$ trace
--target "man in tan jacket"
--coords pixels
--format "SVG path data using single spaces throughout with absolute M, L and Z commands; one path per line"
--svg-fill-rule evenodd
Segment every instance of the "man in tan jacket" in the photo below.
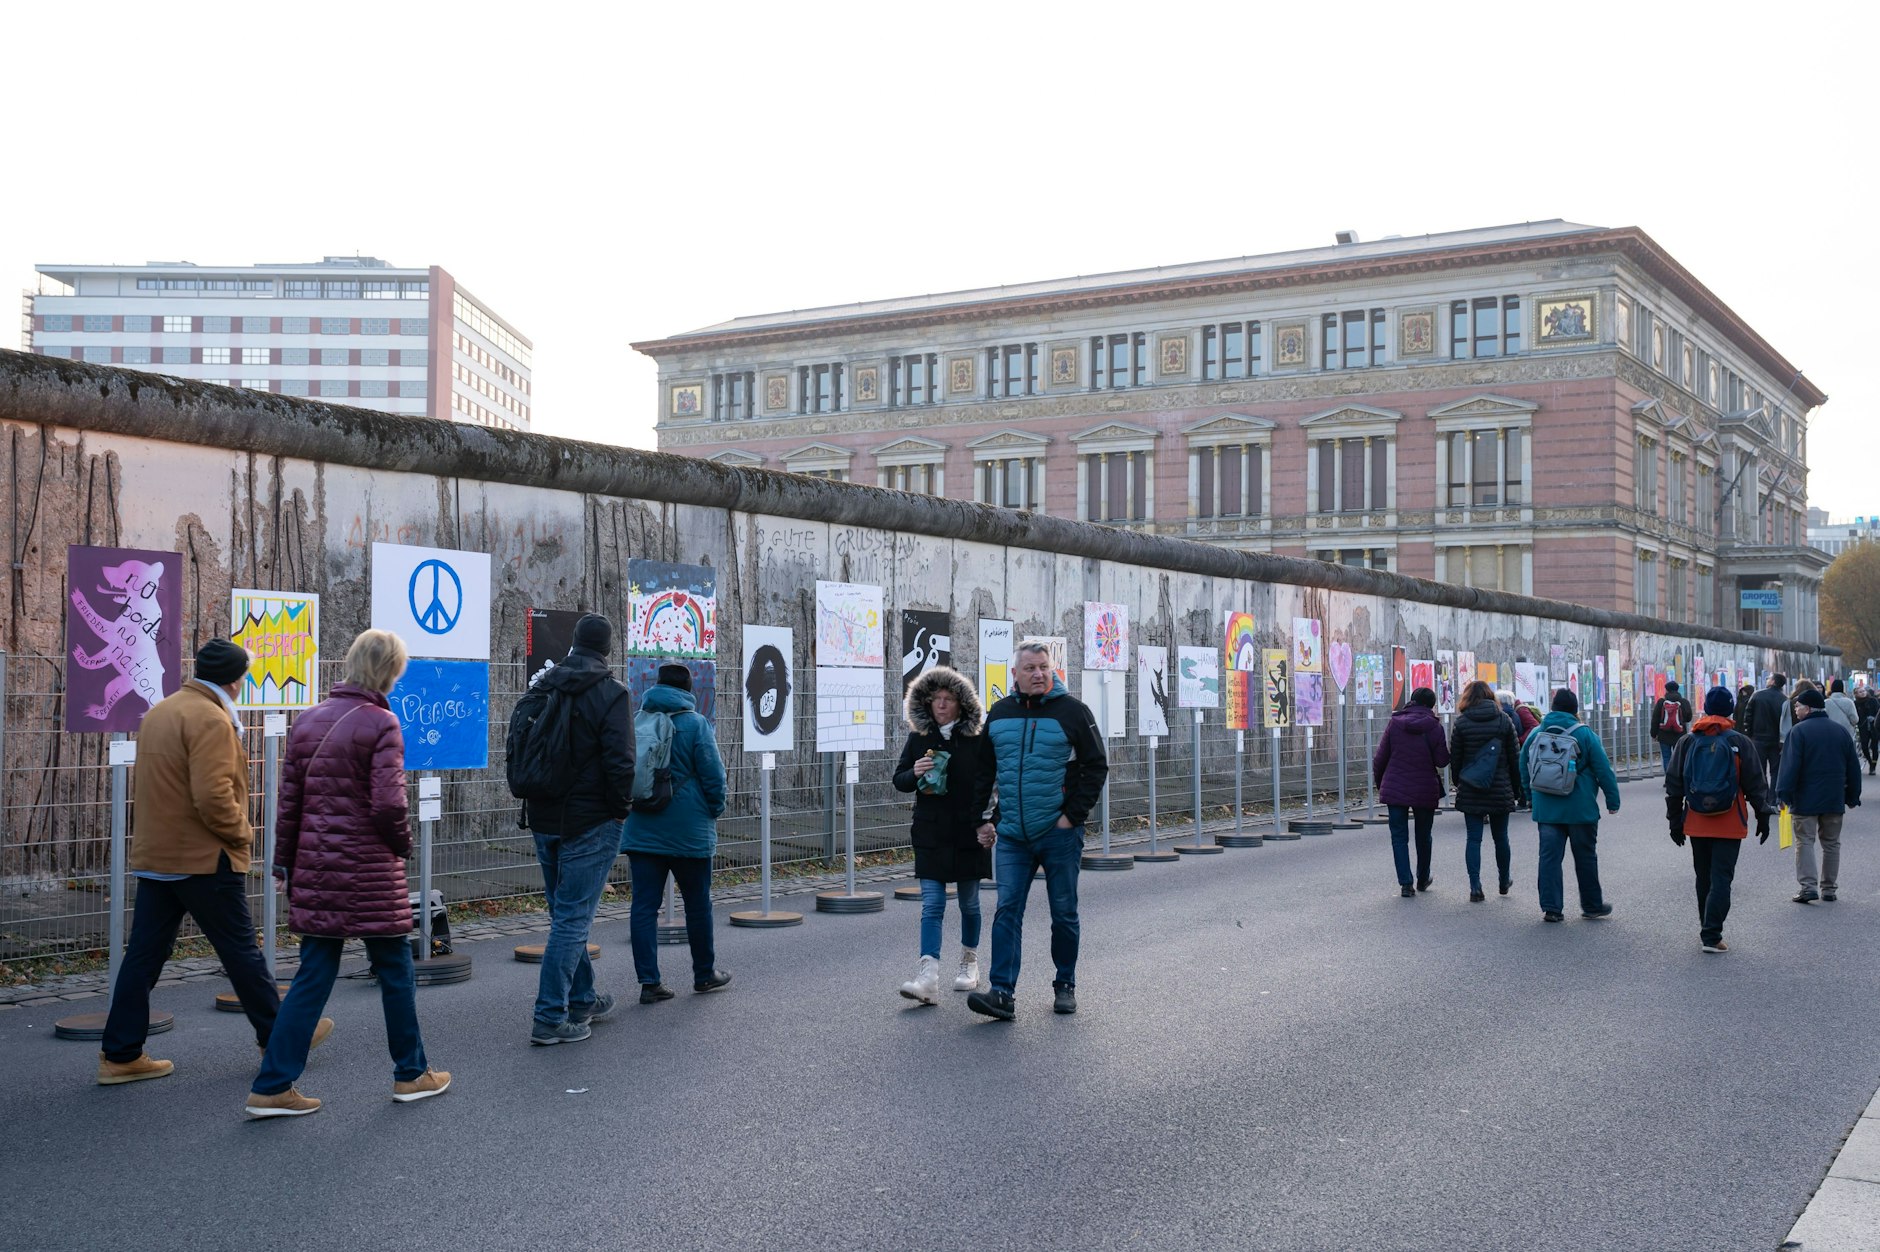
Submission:
M 113 992 L 98 1067 L 98 1084 L 113 1085 L 169 1075 L 174 1064 L 145 1055 L 150 993 L 171 954 L 178 928 L 185 915 L 194 919 L 219 956 L 264 1050 L 279 1008 L 279 994 L 260 953 L 245 894 L 252 836 L 249 814 L 248 768 L 234 698 L 250 663 L 246 651 L 226 639 L 213 639 L 195 654 L 195 677 L 149 710 L 140 726 L 134 790 L 134 832 L 129 867 L 138 880 L 132 929 Z M 331 1019 L 323 1019 L 314 1037 L 317 1045 L 332 1028 Z

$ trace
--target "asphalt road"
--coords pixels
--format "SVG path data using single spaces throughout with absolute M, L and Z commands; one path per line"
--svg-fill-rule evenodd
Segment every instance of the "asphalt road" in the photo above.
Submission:
M 1382 827 L 1084 879 L 1079 1015 L 1051 1014 L 1044 893 L 1035 889 L 1016 1024 L 974 1018 L 957 992 L 924 1009 L 894 995 L 915 964 L 917 906 L 891 900 L 882 915 L 810 917 L 793 931 L 719 930 L 720 963 L 737 977 L 727 992 L 623 1009 L 580 1046 L 526 1047 L 535 972 L 495 942 L 477 946 L 471 982 L 419 991 L 430 1059 L 457 1076 L 451 1094 L 413 1106 L 392 1105 L 375 990 L 342 981 L 330 1009 L 340 1026 L 300 1084 L 328 1104 L 314 1117 L 249 1124 L 239 1112 L 256 1060 L 244 1021 L 212 1010 L 200 986 L 156 993 L 178 1024 L 151 1047 L 179 1067 L 171 1078 L 112 1089 L 92 1085 L 93 1048 L 52 1039 L 50 1006 L 0 1013 L 0 1246 L 9 1249 L 351 1247 L 379 1249 L 710 1248 L 1648 1249 L 1657 1252 L 1775 1249 L 1880 1082 L 1880 804 L 1850 814 L 1840 902 L 1795 906 L 1790 856 L 1752 844 L 1744 851 L 1725 957 L 1699 953 L 1688 855 L 1665 839 L 1656 784 L 1633 783 L 1600 842 L 1612 920 L 1543 925 L 1534 893 L 1534 828 L 1518 816 L 1514 893 L 1468 904 L 1459 817 L 1439 820 L 1435 891 L 1400 900 Z M 624 924 L 600 926 L 602 985 L 632 989 Z M 689 986 L 682 949 L 667 949 L 667 981 Z

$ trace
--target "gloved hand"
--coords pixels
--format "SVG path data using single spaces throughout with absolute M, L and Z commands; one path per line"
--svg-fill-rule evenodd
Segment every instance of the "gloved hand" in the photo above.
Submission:
M 1686 837 L 1681 824 L 1672 826 L 1669 832 L 1670 837 L 1674 845 L 1681 847 L 1685 845 Z
M 1756 835 L 1759 843 L 1766 843 L 1770 832 L 1770 815 L 1767 811 L 1758 814 L 1756 829 Z

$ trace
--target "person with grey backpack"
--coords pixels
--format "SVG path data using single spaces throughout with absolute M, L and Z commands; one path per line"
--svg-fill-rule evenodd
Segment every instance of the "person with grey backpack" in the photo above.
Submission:
M 1550 712 L 1521 748 L 1521 773 L 1531 797 L 1532 815 L 1539 830 L 1538 893 L 1545 922 L 1556 923 L 1564 920 L 1563 868 L 1566 849 L 1572 847 L 1583 917 L 1593 921 L 1611 916 L 1614 908 L 1604 900 L 1597 864 L 1598 800 L 1603 791 L 1607 813 L 1617 814 L 1621 805 L 1618 780 L 1596 734 L 1578 720 L 1579 700 L 1571 690 L 1562 687 L 1553 694 Z
M 629 856 L 631 881 L 629 932 L 642 1005 L 673 999 L 674 993 L 663 984 L 658 963 L 657 915 L 669 876 L 683 898 L 695 993 L 714 992 L 731 982 L 731 975 L 716 968 L 710 880 L 717 839 L 716 823 L 726 804 L 727 778 L 710 722 L 697 711 L 690 670 L 682 663 L 661 664 L 655 686 L 646 692 L 633 726 L 638 750 L 632 806 L 618 850 Z

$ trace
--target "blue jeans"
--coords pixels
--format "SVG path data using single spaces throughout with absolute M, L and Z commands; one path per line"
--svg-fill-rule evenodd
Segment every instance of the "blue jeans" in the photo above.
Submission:
M 301 941 L 299 969 L 283 1002 L 259 1072 L 251 1088 L 255 1094 L 272 1095 L 288 1090 L 304 1071 L 313 1035 L 338 975 L 344 939 L 306 936 Z M 416 1012 L 414 963 L 408 936 L 364 938 L 368 959 L 379 984 L 389 1052 L 394 1063 L 394 1081 L 410 1082 L 424 1075 L 427 1065 Z
M 1658 744 L 1661 754 L 1661 772 L 1668 772 L 1669 765 L 1675 748 L 1675 742 L 1668 744 L 1660 740 Z
M 919 956 L 936 956 L 940 955 L 942 940 L 942 924 L 945 911 L 947 882 L 920 878 L 922 901 Z M 957 883 L 957 898 L 961 920 L 961 940 L 963 948 L 974 949 L 978 948 L 982 923 L 982 912 L 979 898 L 980 880 L 972 879 Z
M 1010 994 L 1015 990 L 1021 964 L 1022 925 L 1029 892 L 1037 867 L 1043 867 L 1051 919 L 1051 950 L 1055 968 L 1055 983 L 1073 987 L 1081 933 L 1077 909 L 1077 884 L 1084 841 L 1084 826 L 1067 829 L 1055 828 L 1037 840 L 998 839 L 995 854 L 998 901 L 992 931 L 992 955 L 989 982 L 992 989 Z
M 1400 886 L 1412 886 L 1411 868 L 1409 852 L 1411 813 L 1415 814 L 1416 884 L 1426 884 L 1431 881 L 1432 830 L 1435 813 L 1434 808 L 1411 808 L 1401 805 L 1388 805 L 1387 809 L 1393 856 Z
M 535 833 L 535 845 L 542 872 L 551 926 L 543 957 L 533 1017 L 536 1023 L 552 1027 L 566 1020 L 572 1010 L 589 1013 L 596 1000 L 592 967 L 587 948 L 593 918 L 613 863 L 618 854 L 623 821 L 611 819 L 580 833 L 563 835 Z
M 1700 918 L 1700 941 L 1711 945 L 1720 940 L 1732 900 L 1733 877 L 1744 839 L 1692 837 L 1688 840 L 1692 853 Z
M 1563 882 L 1562 867 L 1567 847 L 1571 844 L 1582 911 L 1598 911 L 1605 907 L 1598 871 L 1596 846 L 1598 823 L 1568 825 L 1539 823 L 1538 893 L 1541 908 L 1546 912 L 1563 912 Z
M 1465 850 L 1465 863 L 1472 891 L 1482 892 L 1481 877 L 1481 847 L 1485 822 L 1493 842 L 1498 873 L 1498 884 L 1511 882 L 1511 849 L 1508 832 L 1509 816 L 1506 812 L 1486 815 L 1464 813 L 1467 843 Z
M 710 894 L 711 857 L 678 857 L 634 851 L 629 853 L 631 880 L 630 936 L 637 981 L 643 985 L 661 983 L 658 960 L 657 917 L 668 874 L 672 877 L 683 900 L 695 983 L 710 978 L 715 971 L 715 954 Z

